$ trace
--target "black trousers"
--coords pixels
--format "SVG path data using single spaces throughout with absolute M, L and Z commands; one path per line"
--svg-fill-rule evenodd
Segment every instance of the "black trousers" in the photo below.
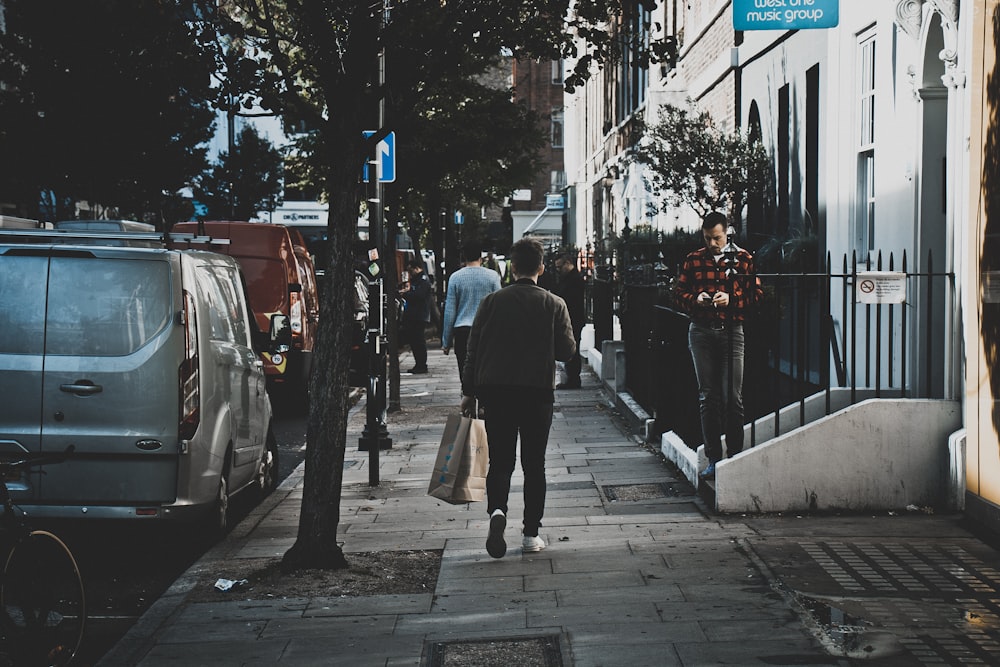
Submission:
M 425 334 L 426 323 L 421 321 L 415 322 L 408 321 L 403 323 L 403 334 L 405 342 L 409 345 L 417 368 L 425 368 L 427 365 L 427 350 Z
M 577 348 L 574 354 L 564 365 L 566 380 L 566 384 L 573 385 L 578 385 L 582 382 L 580 378 L 582 366 L 582 358 L 580 350 L 580 346 L 582 334 L 582 329 L 579 330 L 574 327 L 574 336 Z
M 499 508 L 507 515 L 511 478 L 515 467 L 517 443 L 520 437 L 521 465 L 524 477 L 524 502 L 523 535 L 537 536 L 543 515 L 546 495 L 545 458 L 554 405 L 550 401 L 539 401 L 537 394 L 512 388 L 491 389 L 490 393 L 482 398 L 486 414 L 485 419 L 489 445 L 490 464 L 486 482 L 488 515 Z
M 471 327 L 455 327 L 453 330 L 454 349 L 460 376 L 464 370 L 465 361 L 467 350 L 468 339 L 471 331 Z

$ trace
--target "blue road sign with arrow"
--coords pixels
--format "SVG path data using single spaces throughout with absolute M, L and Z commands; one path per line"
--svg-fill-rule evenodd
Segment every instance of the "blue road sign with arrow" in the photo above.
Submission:
M 395 137 L 394 132 L 389 132 L 378 144 L 375 155 L 376 159 L 376 166 L 378 182 L 385 183 L 395 181 Z M 364 166 L 363 173 L 363 181 L 367 183 L 370 179 L 369 171 L 369 163 L 366 159 Z M 375 135 L 377 131 L 363 131 L 365 138 Z

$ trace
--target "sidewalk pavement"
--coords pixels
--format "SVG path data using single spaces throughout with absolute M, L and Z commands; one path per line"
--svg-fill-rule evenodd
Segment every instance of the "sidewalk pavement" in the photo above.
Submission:
M 226 559 L 283 554 L 294 542 L 302 488 L 302 466 L 279 489 L 176 582 L 105 657 L 100 665 L 268 665 L 435 666 L 502 664 L 557 666 L 847 665 L 1000 664 L 1000 554 L 963 527 L 962 516 L 909 511 L 868 515 L 781 516 L 717 515 L 690 484 L 656 451 L 629 434 L 595 376 L 585 369 L 583 389 L 558 391 L 547 459 L 548 494 L 542 536 L 549 547 L 539 553 L 521 554 L 519 529 L 523 506 L 519 470 L 513 482 L 505 558 L 492 560 L 485 551 L 486 503 L 452 506 L 425 495 L 446 415 L 457 411 L 460 391 L 455 358 L 431 351 L 428 375 L 402 375 L 402 409 L 425 409 L 426 420 L 403 429 L 387 423 L 394 447 L 379 453 L 379 491 L 369 487 L 369 455 L 355 449 L 365 421 L 364 399 L 351 411 L 340 530 L 345 552 L 421 549 L 444 551 L 436 589 L 426 594 L 196 603 L 185 600 L 201 573 L 224 572 Z M 517 660 L 489 663 L 486 639 L 515 653 Z

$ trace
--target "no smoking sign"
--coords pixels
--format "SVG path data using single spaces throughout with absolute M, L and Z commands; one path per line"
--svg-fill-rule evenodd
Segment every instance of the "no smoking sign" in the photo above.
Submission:
M 861 272 L 857 273 L 856 288 L 856 298 L 859 303 L 868 304 L 901 304 L 906 302 L 906 274 L 901 272 Z

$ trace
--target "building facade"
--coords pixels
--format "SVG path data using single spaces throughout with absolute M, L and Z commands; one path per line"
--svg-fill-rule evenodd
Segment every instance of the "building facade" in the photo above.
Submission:
M 515 60 L 511 59 L 512 96 L 514 101 L 536 112 L 548 126 L 548 141 L 541 151 L 540 161 L 544 166 L 531 187 L 516 191 L 511 199 L 512 241 L 530 234 L 551 245 L 558 245 L 563 240 L 566 179 L 564 164 L 565 131 L 563 89 L 563 61 L 538 61 L 529 59 Z
M 811 239 L 822 271 L 826 256 L 839 268 L 842 257 L 867 269 L 892 256 L 896 273 L 904 260 L 906 328 L 899 320 L 874 324 L 876 338 L 904 337 L 907 353 L 892 352 L 865 363 L 901 380 L 904 396 L 961 402 L 965 429 L 952 437 L 952 446 L 963 447 L 967 506 L 988 521 L 1000 515 L 1000 419 L 995 397 L 1000 393 L 1000 327 L 994 278 L 1000 213 L 992 196 L 1000 97 L 995 69 L 999 19 L 996 1 L 907 0 L 879 3 L 839 2 L 839 20 L 834 28 L 735 31 L 733 13 L 747 5 L 729 0 L 666 1 L 622 19 L 619 31 L 639 31 L 650 25 L 650 39 L 675 39 L 676 59 L 637 73 L 627 60 L 601 71 L 566 99 L 567 171 L 574 201 L 587 202 L 572 211 L 577 236 L 598 247 L 639 220 L 661 231 L 698 226 L 693 212 L 663 206 L 653 215 L 643 203 L 650 199 L 639 168 L 627 156 L 641 138 L 633 131 L 637 116 L 653 122 L 662 104 L 689 105 L 709 113 L 718 126 L 760 137 L 773 171 L 767 193 L 749 200 L 740 219 L 740 243 L 754 250 L 773 240 Z M 839 315 L 855 304 L 851 296 L 834 295 L 829 311 L 834 327 L 854 327 Z M 847 378 L 863 386 L 867 378 Z

